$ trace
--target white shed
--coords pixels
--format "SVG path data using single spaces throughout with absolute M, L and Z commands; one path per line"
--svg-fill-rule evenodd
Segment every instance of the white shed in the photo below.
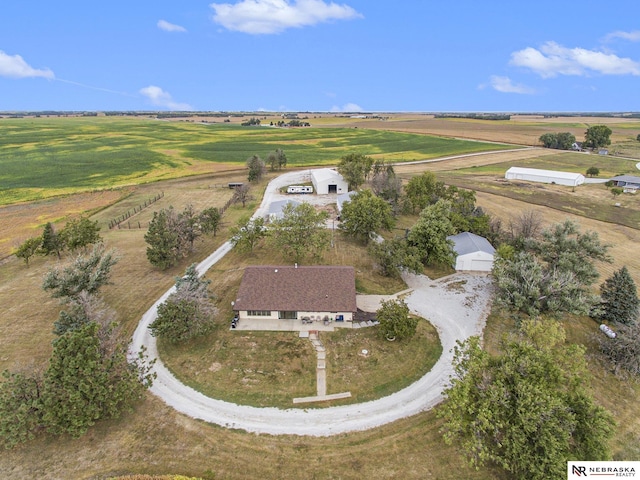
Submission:
M 342 176 L 337 171 L 327 168 L 322 169 L 311 170 L 311 179 L 314 187 L 317 194 L 328 194 L 332 193 L 336 194 L 346 193 L 348 190 L 348 185 Z
M 456 271 L 473 271 L 488 272 L 492 270 L 495 250 L 488 240 L 484 238 L 469 232 L 464 232 L 457 235 L 446 237 L 454 243 L 453 249 L 457 256 L 455 267 Z
M 544 183 L 550 183 L 568 186 L 577 186 L 583 184 L 586 178 L 581 174 L 578 173 L 555 171 L 530 168 L 514 167 L 510 167 L 505 174 L 505 178 L 508 180 L 519 180 Z

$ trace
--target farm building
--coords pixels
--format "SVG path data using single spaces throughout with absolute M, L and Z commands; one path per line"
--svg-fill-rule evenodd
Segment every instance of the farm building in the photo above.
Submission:
M 453 249 L 456 254 L 456 260 L 455 267 L 456 271 L 473 271 L 488 272 L 492 270 L 495 250 L 493 246 L 484 238 L 469 232 L 464 232 L 457 235 L 446 237 L 454 243 Z
M 299 266 L 250 266 L 245 269 L 234 306 L 240 324 L 251 322 L 277 325 L 277 329 L 294 330 L 304 323 L 323 320 L 350 327 L 356 310 L 355 268 L 345 266 Z
M 311 179 L 314 187 L 317 194 L 328 194 L 335 193 L 339 194 L 348 192 L 348 185 L 342 176 L 337 171 L 327 168 L 312 170 L 311 175 Z
M 636 193 L 639 188 L 640 190 L 640 177 L 633 176 L 629 175 L 620 175 L 610 179 L 614 184 L 615 186 L 623 188 L 625 193 Z
M 294 208 L 302 203 L 295 200 L 281 200 L 273 202 L 269 205 L 269 209 L 266 220 L 273 221 L 277 219 L 282 218 L 284 209 L 286 205 L 291 204 Z
M 506 172 L 504 177 L 508 180 L 520 180 L 533 182 L 548 183 L 570 186 L 577 186 L 583 184 L 585 179 L 584 175 L 578 173 L 555 171 L 529 168 L 515 167 L 511 167 Z

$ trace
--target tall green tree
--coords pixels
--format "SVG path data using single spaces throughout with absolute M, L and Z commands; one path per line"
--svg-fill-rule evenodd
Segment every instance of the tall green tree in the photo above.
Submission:
M 405 188 L 407 210 L 414 213 L 422 211 L 427 205 L 435 203 L 441 198 L 445 196 L 446 188 L 444 183 L 437 180 L 435 175 L 431 172 L 427 171 L 418 176 L 415 176 L 410 179 Z
M 45 274 L 42 287 L 46 291 L 50 291 L 53 298 L 60 298 L 63 302 L 77 299 L 81 293 L 96 294 L 102 286 L 108 284 L 112 267 L 117 263 L 118 259 L 114 250 L 106 251 L 102 245 L 96 245 L 90 255 L 79 255 L 61 269 L 57 268 L 51 269 Z
M 64 238 L 56 231 L 51 222 L 48 222 L 45 226 L 41 237 L 42 241 L 40 247 L 40 253 L 45 256 L 56 254 L 59 260 L 61 257 L 61 253 L 64 249 Z
M 149 327 L 153 336 L 163 338 L 173 342 L 179 342 L 202 335 L 210 331 L 214 326 L 214 321 L 218 311 L 214 304 L 214 296 L 209 290 L 210 280 L 199 278 L 194 263 L 185 270 L 185 276 L 176 278 L 176 290 L 157 308 L 157 317 Z
M 271 223 L 270 235 L 275 246 L 286 257 L 297 263 L 308 257 L 319 258 L 329 245 L 330 239 L 330 233 L 327 229 L 325 223 L 329 216 L 326 211 L 316 211 L 311 204 L 305 202 L 298 205 L 286 204 L 282 211 L 282 216 Z
M 399 299 L 397 300 L 389 300 L 381 302 L 381 306 L 376 313 L 376 319 L 380 322 L 379 327 L 379 332 L 382 337 L 391 340 L 402 340 L 410 338 L 414 336 L 417 329 L 418 319 L 409 315 L 409 308 L 404 300 Z
M 90 323 L 80 328 L 68 332 L 54 340 L 54 348 L 48 368 L 44 375 L 43 396 L 44 421 L 48 431 L 54 434 L 68 434 L 75 437 L 81 436 L 99 419 L 117 417 L 125 410 L 131 407 L 134 401 L 141 397 L 145 387 L 151 379 L 143 373 L 145 380 L 141 381 L 141 372 L 136 364 L 129 364 L 126 357 L 126 345 L 119 343 L 110 344 L 107 349 L 98 336 L 99 326 L 95 323 Z
M 18 258 L 22 258 L 28 267 L 30 258 L 37 254 L 41 247 L 42 241 L 42 237 L 33 237 L 26 240 L 14 251 L 14 255 Z
M 213 233 L 213 236 L 215 236 L 220 227 L 222 220 L 222 215 L 219 209 L 215 207 L 209 207 L 200 212 L 198 219 L 199 224 L 202 231 L 205 234 Z
M 246 163 L 248 170 L 248 181 L 253 182 L 259 181 L 263 177 L 266 172 L 266 168 L 265 163 L 258 155 L 254 155 L 248 159 Z
M 584 145 L 587 147 L 593 148 L 595 149 L 607 146 L 611 144 L 610 135 L 612 134 L 612 130 L 608 126 L 604 125 L 593 125 L 595 126 L 588 127 L 585 133 L 585 138 Z
M 559 133 L 547 133 L 540 136 L 539 140 L 545 148 L 559 149 L 564 150 L 570 150 L 576 141 L 575 136 L 569 132 L 561 132 Z
M 374 161 L 371 157 L 361 154 L 352 153 L 342 157 L 338 165 L 337 169 L 347 182 L 349 186 L 349 190 L 356 190 L 367 180 L 372 168 Z
M 0 447 L 10 448 L 33 439 L 44 427 L 42 398 L 43 382 L 42 372 L 34 366 L 23 372 L 10 372 L 6 369 L 2 374 L 3 379 L 0 383 Z
M 166 269 L 176 264 L 182 255 L 180 243 L 180 236 L 174 227 L 176 223 L 175 216 L 175 212 L 171 209 L 163 209 L 158 212 L 154 212 L 152 220 L 150 222 L 148 230 L 144 236 L 145 242 L 149 245 L 146 250 L 147 257 L 151 264 L 161 269 Z
M 409 245 L 416 247 L 420 253 L 422 259 L 425 264 L 434 264 L 453 265 L 455 257 L 453 250 L 453 242 L 446 237 L 455 233 L 455 229 L 450 219 L 451 203 L 446 200 L 438 200 L 435 204 L 429 205 L 423 209 L 418 220 L 409 232 L 407 239 Z
M 65 245 L 73 252 L 81 248 L 85 248 L 90 245 L 99 243 L 103 240 L 100 234 L 100 228 L 97 221 L 92 221 L 85 217 L 81 217 L 81 218 L 69 221 L 65 226 L 60 233 L 64 240 Z
M 539 322 L 528 320 L 522 323 L 522 336 L 503 340 L 500 355 L 492 356 L 482 349 L 479 337 L 473 337 L 455 348 L 454 367 L 455 375 L 445 393 L 446 401 L 438 414 L 446 420 L 443 429 L 445 442 L 459 444 L 472 466 L 496 465 L 509 472 L 510 478 L 540 480 L 552 478 L 564 478 L 567 460 L 578 459 L 587 461 L 608 460 L 610 456 L 608 441 L 613 435 L 615 423 L 611 414 L 595 403 L 589 391 L 587 366 L 582 345 L 566 344 L 564 331 L 557 322 Z
M 627 324 L 627 325 L 636 323 L 640 312 L 640 300 L 638 297 L 636 285 L 627 268 L 625 266 L 614 272 L 612 276 L 606 279 L 604 283 L 600 286 L 601 298 L 601 312 L 600 317 L 603 321 Z
M 350 201 L 344 203 L 341 213 L 341 222 L 339 228 L 348 235 L 353 237 L 365 244 L 368 244 L 372 236 L 379 230 L 391 230 L 395 224 L 395 220 L 393 216 L 391 208 L 387 202 L 380 198 L 375 196 L 371 190 L 362 190 L 351 197 Z
M 423 273 L 424 269 L 419 251 L 417 247 L 409 245 L 403 237 L 391 240 L 385 240 L 381 242 L 372 242 L 368 248 L 369 253 L 374 260 L 379 271 L 383 276 L 400 278 L 402 271 L 404 270 L 418 274 Z
M 242 251 L 254 252 L 253 250 L 259 241 L 267 236 L 268 232 L 264 224 L 264 219 L 261 217 L 257 217 L 253 219 L 248 218 L 239 219 L 237 226 L 231 228 L 231 243 Z

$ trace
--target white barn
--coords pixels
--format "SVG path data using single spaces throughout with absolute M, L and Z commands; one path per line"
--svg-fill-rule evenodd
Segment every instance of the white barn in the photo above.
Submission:
M 512 167 L 506 171 L 505 176 L 506 180 L 519 180 L 544 183 L 556 184 L 568 186 L 577 186 L 583 184 L 585 180 L 584 175 L 578 173 L 555 171 L 530 168 Z
M 314 187 L 317 194 L 340 194 L 348 192 L 348 185 L 342 176 L 337 171 L 327 168 L 322 169 L 311 170 L 311 179 Z
M 473 271 L 488 272 L 492 270 L 494 259 L 495 248 L 484 238 L 469 232 L 464 232 L 457 235 L 447 237 L 447 239 L 452 241 L 454 245 L 453 248 L 457 256 L 455 266 L 455 271 Z

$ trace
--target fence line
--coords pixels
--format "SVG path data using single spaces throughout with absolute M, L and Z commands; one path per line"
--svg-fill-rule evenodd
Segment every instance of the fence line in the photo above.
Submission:
M 144 204 L 141 204 L 133 209 L 133 214 L 130 209 L 124 214 L 113 219 L 109 222 L 109 229 L 112 229 L 116 227 L 120 228 L 120 224 L 129 219 L 134 215 L 141 212 L 141 211 L 157 201 L 158 200 L 164 197 L 164 192 L 161 192 L 155 196 L 151 199 L 145 201 Z M 140 225 L 140 222 L 137 223 Z
M 143 222 L 137 221 L 131 222 L 128 217 L 113 226 L 119 229 L 126 229 L 128 230 L 133 229 L 137 229 L 148 228 L 150 222 Z M 234 199 L 232 198 L 226 202 L 224 206 L 218 209 L 221 217 L 229 207 L 230 205 L 234 203 Z

